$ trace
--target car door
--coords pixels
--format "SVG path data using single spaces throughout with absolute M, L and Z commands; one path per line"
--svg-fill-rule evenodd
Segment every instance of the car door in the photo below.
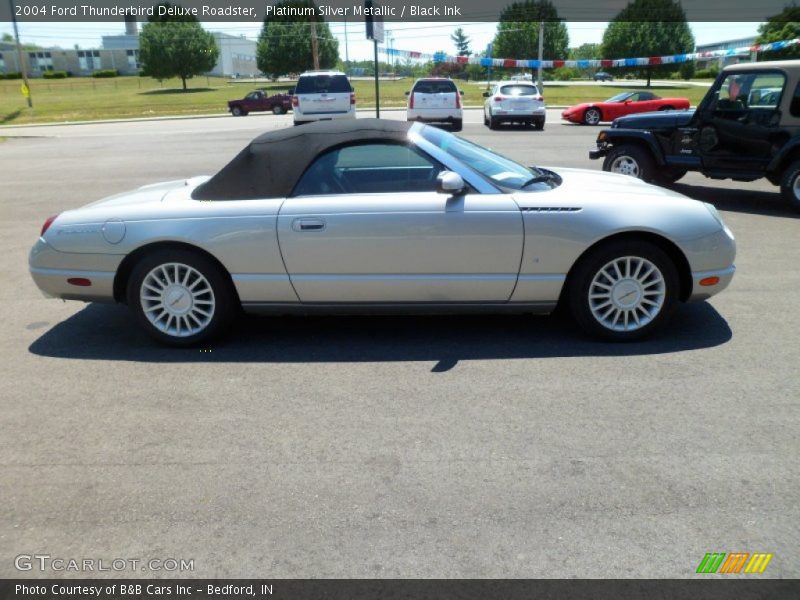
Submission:
M 785 75 L 779 71 L 762 71 L 750 73 L 737 71 L 727 74 L 715 87 L 711 101 L 698 111 L 698 143 L 704 167 L 709 169 L 762 171 L 789 138 L 781 135 L 779 125 L 781 116 L 779 105 L 785 86 Z
M 523 240 L 522 214 L 510 195 L 469 193 L 451 196 L 435 192 L 436 177 L 445 167 L 413 145 L 380 142 L 355 144 L 332 150 L 320 155 L 299 181 L 291 197 L 282 204 L 278 219 L 279 244 L 294 289 L 303 303 L 420 303 L 505 302 L 511 296 L 518 276 Z

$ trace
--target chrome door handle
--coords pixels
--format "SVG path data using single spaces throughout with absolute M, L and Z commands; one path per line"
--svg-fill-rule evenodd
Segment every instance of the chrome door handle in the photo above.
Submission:
M 293 230 L 300 232 L 320 231 L 325 229 L 326 225 L 325 221 L 320 218 L 298 218 L 293 221 L 292 226 Z

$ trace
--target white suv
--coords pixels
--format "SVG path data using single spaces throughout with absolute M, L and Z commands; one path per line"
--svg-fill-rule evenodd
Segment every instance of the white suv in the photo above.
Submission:
M 356 101 L 354 91 L 346 75 L 337 71 L 310 71 L 302 74 L 299 78 L 292 97 L 293 116 L 295 125 L 315 121 L 356 117 Z
M 535 84 L 523 81 L 507 81 L 497 83 L 492 91 L 483 93 L 486 98 L 484 105 L 484 124 L 493 130 L 502 122 L 516 122 L 528 125 L 533 124 L 536 130 L 541 130 L 545 127 L 546 109 L 543 98 Z
M 416 121 L 449 123 L 454 131 L 461 131 L 463 121 L 463 113 L 461 97 L 464 93 L 459 91 L 453 81 L 445 78 L 423 78 L 416 81 L 411 91 L 405 93 L 408 97 L 407 114 L 407 121 Z

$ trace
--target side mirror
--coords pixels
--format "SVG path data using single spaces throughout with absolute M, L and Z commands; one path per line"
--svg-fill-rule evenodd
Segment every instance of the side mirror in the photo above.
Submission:
M 482 95 L 483 97 L 487 98 L 491 96 L 491 93 L 488 91 L 484 91 Z
M 632 102 L 632 100 L 628 99 L 629 100 L 625 100 L 624 104 L 631 104 Z
M 436 190 L 438 193 L 452 195 L 457 195 L 463 192 L 466 186 L 464 181 L 460 174 L 450 171 L 443 171 L 437 176 L 436 185 Z
M 409 96 L 410 95 L 410 91 L 406 91 L 405 94 L 405 96 Z
M 464 92 L 463 91 L 459 91 L 459 94 L 462 96 L 464 96 Z

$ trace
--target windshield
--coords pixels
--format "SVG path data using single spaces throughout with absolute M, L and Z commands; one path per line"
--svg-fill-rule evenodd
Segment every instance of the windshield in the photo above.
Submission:
M 632 92 L 625 92 L 616 95 L 605 101 L 608 102 L 623 102 L 627 99 L 634 95 Z
M 542 186 L 543 180 L 531 181 L 536 178 L 548 178 L 543 172 L 535 168 L 528 168 L 478 145 L 439 129 L 429 126 L 422 128 L 422 136 L 427 140 L 454 157 L 481 175 L 500 186 L 517 190 L 528 189 L 537 184 Z

